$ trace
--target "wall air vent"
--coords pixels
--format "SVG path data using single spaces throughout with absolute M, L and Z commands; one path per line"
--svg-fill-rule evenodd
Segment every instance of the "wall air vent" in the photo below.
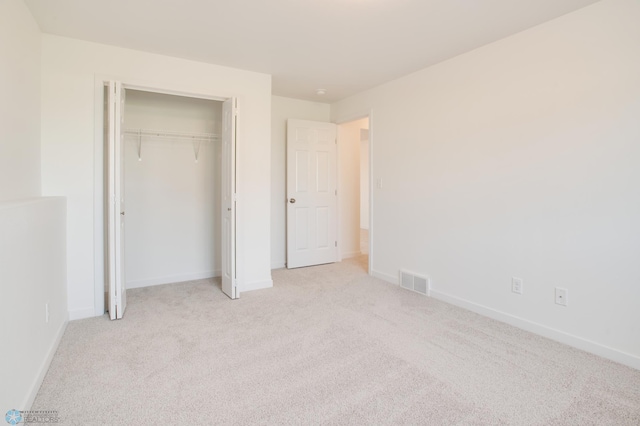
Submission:
M 405 270 L 400 270 L 400 287 L 428 296 L 430 296 L 430 282 L 428 277 L 419 275 Z

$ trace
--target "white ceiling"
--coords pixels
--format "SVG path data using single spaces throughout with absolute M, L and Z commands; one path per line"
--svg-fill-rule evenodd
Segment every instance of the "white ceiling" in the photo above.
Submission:
M 273 94 L 325 102 L 331 102 L 439 62 L 596 2 L 596 0 L 107 0 L 25 0 L 43 32 L 270 74 L 273 78 Z M 327 94 L 321 98 L 314 93 L 317 88 L 327 89 Z

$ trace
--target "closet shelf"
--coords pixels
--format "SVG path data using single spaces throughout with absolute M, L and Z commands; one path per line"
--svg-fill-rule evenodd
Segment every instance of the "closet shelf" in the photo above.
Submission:
M 143 139 L 146 141 L 153 139 L 165 139 L 180 142 L 190 142 L 193 146 L 195 161 L 197 164 L 200 151 L 200 148 L 203 143 L 212 143 L 220 140 L 220 135 L 211 133 L 177 132 L 142 129 L 125 129 L 124 132 L 125 137 L 135 138 L 134 140 L 137 144 L 138 161 L 142 161 L 142 143 Z
M 211 133 L 176 132 L 142 129 L 125 129 L 124 133 L 127 136 L 132 136 L 150 138 L 160 138 L 190 141 L 212 142 L 220 140 L 220 135 Z

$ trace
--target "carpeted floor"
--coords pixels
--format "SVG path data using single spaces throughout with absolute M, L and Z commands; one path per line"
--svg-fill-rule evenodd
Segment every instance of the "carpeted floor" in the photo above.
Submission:
M 221 293 L 218 280 L 206 280 L 130 290 L 124 320 L 112 322 L 105 317 L 70 322 L 32 410 L 56 410 L 63 424 L 92 425 L 301 424 L 552 425 L 640 425 L 640 372 L 464 310 L 396 287 L 365 275 L 365 257 L 336 264 L 273 273 L 275 288 L 245 293 L 234 302 Z

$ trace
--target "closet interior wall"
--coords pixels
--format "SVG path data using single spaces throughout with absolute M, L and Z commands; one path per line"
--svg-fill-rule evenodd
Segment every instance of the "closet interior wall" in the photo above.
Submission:
M 222 103 L 217 101 L 131 90 L 127 90 L 124 115 L 124 126 L 126 130 L 124 157 L 124 186 L 126 217 L 125 234 L 125 268 L 127 289 L 211 277 L 220 275 L 220 243 L 221 149 L 219 136 L 221 131 Z M 210 140 L 192 139 L 194 133 L 207 133 L 215 136 Z M 135 135 L 139 130 L 142 136 Z M 156 132 L 158 136 L 149 135 Z

